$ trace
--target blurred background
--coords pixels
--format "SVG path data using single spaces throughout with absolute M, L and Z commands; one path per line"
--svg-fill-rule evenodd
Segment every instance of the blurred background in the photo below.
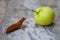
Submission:
M 28 16 L 33 17 L 32 11 L 29 9 L 35 9 L 42 6 L 49 6 L 53 8 L 55 12 L 56 16 L 55 18 L 55 22 L 56 24 L 60 24 L 60 0 L 0 0 L 0 40 L 3 40 L 3 34 L 2 34 L 6 27 L 7 26 L 11 25 L 12 23 L 16 22 L 16 20 L 20 19 L 22 17 L 27 17 Z M 58 36 L 57 40 L 59 40 L 60 36 L 60 31 L 59 27 L 55 27 L 54 30 L 57 31 L 53 33 L 56 33 L 58 35 L 57 38 Z M 2 25 L 3 25 L 3 26 L 2 27 Z

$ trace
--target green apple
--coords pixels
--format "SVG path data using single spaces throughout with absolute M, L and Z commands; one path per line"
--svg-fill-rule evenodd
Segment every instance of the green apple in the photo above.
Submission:
M 34 12 L 34 19 L 36 23 L 36 24 L 41 25 L 50 25 L 53 21 L 55 17 L 55 15 L 54 10 L 50 7 L 41 7 L 39 8 L 38 8 L 35 10 L 36 12 Z M 36 13 L 37 11 L 39 13 Z

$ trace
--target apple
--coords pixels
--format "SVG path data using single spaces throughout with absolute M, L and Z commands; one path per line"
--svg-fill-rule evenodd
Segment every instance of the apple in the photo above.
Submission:
M 53 21 L 55 17 L 55 13 L 54 10 L 51 7 L 40 7 L 35 10 L 36 12 L 34 12 L 34 19 L 37 25 L 38 24 L 38 25 L 50 25 Z M 38 12 L 38 13 L 37 13 Z

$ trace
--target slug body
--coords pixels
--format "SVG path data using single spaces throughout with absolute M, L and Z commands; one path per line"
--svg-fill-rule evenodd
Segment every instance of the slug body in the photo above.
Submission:
M 21 29 L 21 26 L 25 19 L 26 18 L 21 18 L 17 23 L 13 24 L 7 28 L 6 32 L 7 34 L 19 29 Z

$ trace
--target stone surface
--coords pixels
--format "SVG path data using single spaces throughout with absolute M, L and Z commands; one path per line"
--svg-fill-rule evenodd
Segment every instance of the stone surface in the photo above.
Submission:
M 2 22 L 1 24 L 3 17 L 4 19 L 4 17 L 6 13 L 6 0 L 0 0 L 0 40 L 4 39 L 3 38 L 2 31 L 2 26 L 1 28 Z
M 6 2 L 4 1 L 0 1 L 0 24 L 2 19 L 5 15 L 6 13 Z
M 0 31 L 1 31 L 0 33 L 0 40 L 5 40 L 2 38 L 4 35 L 2 36 L 2 33 L 1 32 L 3 32 L 4 34 L 5 30 L 8 26 L 16 22 L 17 20 L 20 19 L 20 17 L 26 17 L 29 18 L 29 17 L 33 17 L 33 14 L 32 11 L 30 9 L 35 9 L 42 6 L 49 6 L 52 7 L 54 9 L 56 16 L 54 21 L 55 24 L 49 27 L 45 27 L 45 29 L 51 31 L 53 33 L 56 40 L 60 40 L 60 29 L 59 28 L 60 28 L 60 0 L 29 0 L 29 1 L 28 0 L 0 0 L 0 22 L 1 23 L 0 26 L 2 26 L 2 28 L 0 27 Z M 51 40 L 53 40 L 51 39 Z M 28 16 L 29 16 L 29 17 Z M 2 31 L 1 31 L 2 30 Z M 8 39 L 9 40 L 9 39 Z

